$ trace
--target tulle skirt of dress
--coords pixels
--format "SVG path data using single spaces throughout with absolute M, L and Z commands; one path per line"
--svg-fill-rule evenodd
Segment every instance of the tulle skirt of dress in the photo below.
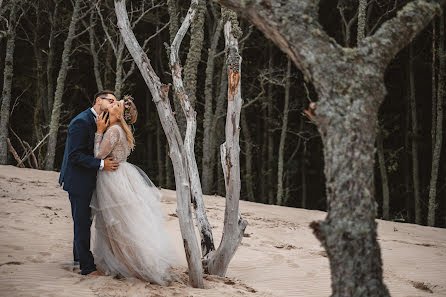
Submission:
M 96 266 L 107 275 L 117 275 L 129 278 L 136 277 L 154 283 L 165 285 L 174 278 L 171 269 L 177 262 L 177 258 L 170 241 L 169 236 L 163 225 L 163 216 L 160 206 L 161 195 L 159 191 L 141 169 L 127 162 L 122 162 L 116 171 L 98 171 L 96 190 L 91 203 L 92 213 L 95 219 L 94 251 Z

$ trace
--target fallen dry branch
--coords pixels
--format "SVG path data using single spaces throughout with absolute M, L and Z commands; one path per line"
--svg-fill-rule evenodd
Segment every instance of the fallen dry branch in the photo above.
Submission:
M 33 154 L 35 150 L 41 146 L 49 136 L 50 134 L 49 132 L 31 151 L 28 151 L 28 152 L 23 159 L 20 160 L 16 166 L 19 166 Z
M 22 162 L 19 161 L 21 161 L 16 151 L 12 145 L 9 138 L 7 138 L 6 141 L 7 141 L 7 145 L 9 150 L 12 154 L 15 159 L 19 162 L 19 165 L 16 165 L 22 168 L 26 168 L 25 167 Z

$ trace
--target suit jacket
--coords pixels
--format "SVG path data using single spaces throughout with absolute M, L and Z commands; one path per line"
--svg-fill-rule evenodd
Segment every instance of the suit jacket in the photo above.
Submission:
M 68 132 L 62 166 L 59 179 L 59 184 L 63 185 L 63 189 L 69 192 L 70 195 L 84 195 L 91 196 L 95 188 L 97 172 L 101 164 L 101 160 L 94 157 L 94 141 L 96 128 L 96 124 L 93 113 L 89 108 L 78 115 L 71 121 L 68 128 Z

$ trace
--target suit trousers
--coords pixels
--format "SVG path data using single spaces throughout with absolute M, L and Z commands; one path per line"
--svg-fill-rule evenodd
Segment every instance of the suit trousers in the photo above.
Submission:
M 81 274 L 86 275 L 96 270 L 93 256 L 90 250 L 91 232 L 91 225 L 92 225 L 90 204 L 92 195 L 75 195 L 69 194 L 69 199 L 71 204 L 73 223 L 74 221 L 74 233 L 73 252 L 74 260 L 80 262 Z

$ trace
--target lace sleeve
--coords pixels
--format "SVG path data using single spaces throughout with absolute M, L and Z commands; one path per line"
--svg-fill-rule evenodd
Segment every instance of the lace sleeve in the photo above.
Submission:
M 94 152 L 96 158 L 100 159 L 104 159 L 110 154 L 120 138 L 120 134 L 118 129 L 117 129 L 112 126 L 108 129 L 104 135 L 95 133 L 95 137 Z

